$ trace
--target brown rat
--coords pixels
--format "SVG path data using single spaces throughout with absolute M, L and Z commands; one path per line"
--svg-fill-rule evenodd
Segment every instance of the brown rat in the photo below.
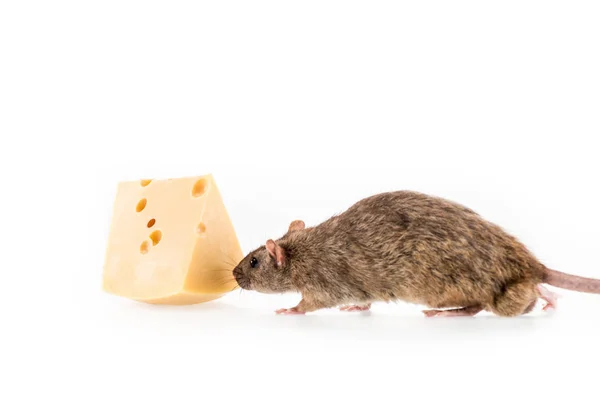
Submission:
M 344 212 L 313 227 L 305 227 L 303 221 L 294 221 L 286 234 L 276 241 L 271 240 L 246 256 L 232 272 L 241 288 L 266 293 L 300 292 L 302 296 L 300 303 L 293 308 L 277 310 L 278 313 L 298 314 L 339 306 L 348 311 L 368 310 L 374 301 L 386 302 L 400 300 L 432 308 L 423 312 L 428 316 L 472 316 L 485 309 L 500 316 L 517 316 L 531 312 L 539 297 L 546 301 L 545 310 L 556 306 L 556 296 L 540 284 L 546 283 L 561 288 L 590 293 L 600 293 L 600 281 L 566 274 L 546 268 L 522 243 L 495 224 L 487 221 L 470 209 L 449 200 L 409 191 L 398 191 L 378 194 L 359 201 Z

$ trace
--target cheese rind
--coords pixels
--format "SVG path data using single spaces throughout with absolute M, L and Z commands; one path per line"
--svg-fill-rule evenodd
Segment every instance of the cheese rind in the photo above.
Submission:
M 178 305 L 199 303 L 213 300 L 232 290 L 236 286 L 231 271 L 243 256 L 234 228 L 212 175 L 163 180 L 145 180 L 119 183 L 111 223 L 103 272 L 103 289 L 107 292 L 134 300 L 148 303 Z

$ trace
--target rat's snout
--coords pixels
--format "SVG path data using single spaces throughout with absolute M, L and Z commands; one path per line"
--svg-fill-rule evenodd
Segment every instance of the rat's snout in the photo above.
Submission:
M 232 271 L 233 276 L 238 283 L 239 283 L 239 279 L 242 274 L 241 273 L 239 269 L 239 267 L 235 267 Z
M 237 267 L 233 269 L 232 273 L 234 278 L 238 284 L 242 289 L 248 289 L 249 287 L 249 279 L 244 275 L 239 267 Z

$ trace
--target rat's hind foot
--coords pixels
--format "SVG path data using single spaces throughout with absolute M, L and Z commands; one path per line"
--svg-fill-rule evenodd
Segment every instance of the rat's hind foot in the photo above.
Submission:
M 291 307 L 293 308 L 284 309 L 286 308 L 279 309 L 275 311 L 278 314 L 292 315 L 295 314 L 305 314 L 305 312 L 299 311 L 297 307 Z
M 552 292 L 542 285 L 538 285 L 537 287 L 540 297 L 547 303 L 543 308 L 544 312 L 545 311 L 553 310 L 557 308 L 558 295 L 553 292 Z
M 370 310 L 371 306 L 371 303 L 368 303 L 364 305 L 350 305 L 339 307 L 340 311 L 354 312 L 357 311 L 366 311 Z
M 478 313 L 484 309 L 480 306 L 471 306 L 462 308 L 446 310 L 422 310 L 426 317 L 447 317 L 468 316 L 474 316 Z

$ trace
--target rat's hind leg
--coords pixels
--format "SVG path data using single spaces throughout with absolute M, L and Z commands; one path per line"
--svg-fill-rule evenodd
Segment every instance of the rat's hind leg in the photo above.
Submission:
M 442 310 L 434 310 L 436 309 L 428 310 L 422 310 L 426 317 L 447 317 L 470 316 L 474 316 L 484 309 L 482 306 L 470 306 L 468 307 L 460 308 L 456 309 Z
M 513 317 L 522 315 L 531 311 L 535 305 L 539 295 L 536 289 L 536 284 L 529 282 L 520 282 L 507 285 L 504 290 L 496 295 L 492 303 L 488 305 L 490 311 L 497 315 L 505 317 Z
M 548 303 L 543 307 L 544 312 L 545 311 L 555 309 L 557 308 L 558 295 L 553 292 L 549 290 L 544 286 L 540 284 L 540 285 L 537 286 L 537 290 L 539 294 L 539 298 L 540 297 Z
M 370 310 L 371 306 L 371 303 L 365 303 L 367 304 L 360 305 L 356 304 L 343 306 L 339 308 L 342 311 L 346 311 L 350 312 L 357 311 L 366 311 Z

